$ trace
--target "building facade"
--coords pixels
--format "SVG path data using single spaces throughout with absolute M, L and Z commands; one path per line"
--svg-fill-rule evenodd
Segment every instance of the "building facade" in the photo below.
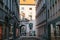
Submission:
M 0 0 L 0 40 L 4 40 L 8 39 L 6 40 L 13 39 L 13 40 L 17 37 L 16 34 L 16 28 L 20 27 L 19 26 L 19 19 L 20 21 L 19 16 L 19 5 L 18 7 L 19 3 L 18 5 L 19 1 L 17 0 Z
M 41 40 L 60 40 L 60 26 L 59 28 L 60 22 L 60 7 L 59 9 L 60 5 L 60 1 L 58 0 L 38 0 L 36 10 L 37 10 L 36 13 L 36 18 L 37 26 L 36 24 L 37 28 L 38 31 L 37 32 L 38 35 L 36 36 L 40 37 Z M 39 34 L 39 32 L 40 32 L 40 33 Z
M 21 28 L 20 36 L 27 36 L 27 28 L 29 20 L 27 19 L 23 20 L 21 20 L 20 24 L 21 22 L 20 26 L 21 24 L 20 28 Z
M 35 12 L 36 14 L 35 9 L 36 6 L 35 5 L 35 0 L 29 0 L 31 1 L 27 0 L 20 0 L 20 13 L 21 17 L 20 15 L 22 21 L 23 18 L 25 20 L 26 19 L 30 20 L 27 22 L 29 23 L 25 25 L 27 25 L 27 33 L 28 35 L 29 29 L 31 32 L 33 29 L 34 31 L 36 26 L 34 25 L 36 24 L 35 19 L 35 14 L 36 16 Z M 31 23 L 33 24 L 32 29 L 30 30 L 29 26 L 30 22 Z M 25 22 L 24 21 L 24 23 L 25 23 Z

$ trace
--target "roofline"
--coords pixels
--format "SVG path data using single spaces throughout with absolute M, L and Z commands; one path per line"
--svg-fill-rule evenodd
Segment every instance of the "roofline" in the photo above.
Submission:
M 36 5 L 34 4 L 19 4 L 22 5 Z

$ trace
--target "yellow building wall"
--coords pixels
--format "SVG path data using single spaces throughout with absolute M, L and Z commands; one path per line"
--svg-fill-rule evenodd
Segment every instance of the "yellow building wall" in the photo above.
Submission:
M 25 0 L 27 1 L 20 0 L 20 4 L 33 4 L 31 5 L 35 4 L 35 1 L 33 0 Z

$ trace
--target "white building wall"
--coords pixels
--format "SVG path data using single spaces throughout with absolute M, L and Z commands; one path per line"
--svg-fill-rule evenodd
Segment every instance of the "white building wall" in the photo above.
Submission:
M 28 18 L 29 19 L 28 15 L 32 13 L 32 19 L 35 20 L 35 14 L 36 16 L 35 12 L 36 14 L 35 10 L 35 6 L 31 5 L 30 6 L 28 5 L 20 5 L 20 15 L 23 10 L 23 13 L 25 13 L 25 18 Z M 32 10 L 29 10 L 29 8 L 32 8 Z M 24 9 L 21 8 L 24 7 Z
M 33 23 L 33 30 L 36 30 L 35 26 L 36 27 L 35 23 L 36 24 L 35 20 L 36 22 L 35 18 L 36 14 L 36 9 L 35 11 L 36 6 L 34 5 L 20 5 L 20 14 L 22 14 L 22 12 L 25 13 L 25 18 L 29 19 L 30 20 L 29 17 L 30 14 L 32 14 L 32 20 L 30 21 L 28 22 L 31 23 Z M 27 32 L 29 32 L 29 24 L 27 26 Z M 29 8 L 32 8 L 32 10 L 29 10 Z M 23 8 L 23 9 L 22 10 L 22 8 Z M 21 15 L 21 17 L 22 17 L 22 16 Z

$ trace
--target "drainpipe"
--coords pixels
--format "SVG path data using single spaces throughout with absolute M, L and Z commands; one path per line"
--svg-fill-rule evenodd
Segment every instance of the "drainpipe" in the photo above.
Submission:
M 7 40 L 9 40 L 9 15 L 8 17 L 9 13 L 9 9 L 8 12 L 8 14 L 6 14 L 7 16 L 6 15 L 7 19 L 6 17 L 7 21 L 5 22 L 7 22 L 6 27 L 7 25 L 7 30 L 6 28 L 7 32 Z M 9 0 L 7 0 L 8 2 L 8 4 L 7 4 L 9 8 Z
M 47 0 L 45 0 L 46 6 L 46 40 L 48 40 L 48 25 L 47 21 L 48 17 L 47 16 L 48 12 L 47 7 Z
M 50 25 L 48 25 L 48 5 L 47 7 L 48 3 L 48 0 L 45 0 L 46 4 L 46 30 L 47 28 L 46 33 L 46 40 L 50 40 L 51 38 L 50 32 L 52 31 L 50 31 L 51 29 Z

